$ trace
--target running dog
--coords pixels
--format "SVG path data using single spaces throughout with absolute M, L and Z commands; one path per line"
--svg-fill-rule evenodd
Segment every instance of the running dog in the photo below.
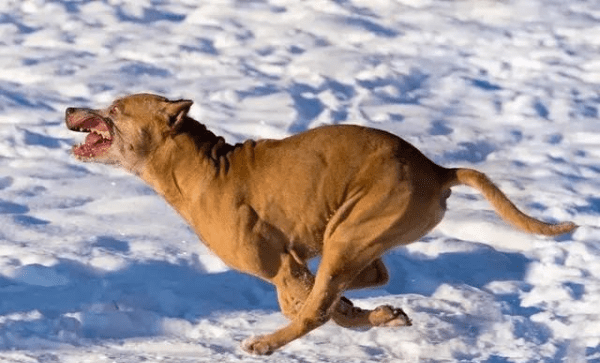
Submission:
M 288 325 L 270 334 L 246 339 L 241 345 L 246 351 L 256 354 L 268 354 L 331 320 L 344 327 L 406 326 L 412 324 L 402 309 L 385 305 L 372 310 L 360 309 L 342 295 L 343 291 L 383 285 L 390 279 L 381 257 L 388 250 L 417 240 L 434 228 L 443 218 L 451 186 L 467 185 L 481 192 L 501 218 L 524 232 L 546 235 L 557 235 L 573 231 L 577 226 L 570 222 L 555 224 L 544 223 L 524 214 L 482 173 L 471 169 L 447 169 L 432 162 L 413 146 L 393 134 L 366 127 L 344 125 L 319 127 L 281 140 L 251 140 L 232 146 L 187 115 L 193 101 L 187 100 L 171 100 L 152 94 L 137 94 L 118 99 L 105 109 L 67 108 L 66 125 L 70 130 L 88 133 L 84 143 L 73 147 L 72 154 L 82 161 L 112 164 L 126 169 L 141 178 L 163 197 L 193 228 L 203 242 L 233 269 L 256 276 L 275 285 L 281 310 L 291 320 Z M 315 275 L 307 268 L 307 261 L 320 255 L 322 260 Z

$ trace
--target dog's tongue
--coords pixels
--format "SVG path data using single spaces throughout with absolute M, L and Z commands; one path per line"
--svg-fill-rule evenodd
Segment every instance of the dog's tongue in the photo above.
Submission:
M 103 141 L 103 140 L 102 136 L 94 132 L 92 132 L 88 134 L 85 140 L 85 144 L 92 145 L 94 145 L 99 143 Z
M 94 132 L 90 132 L 86 137 L 85 142 L 81 145 L 75 146 L 73 149 L 74 154 L 86 158 L 91 158 L 99 155 L 108 150 L 111 144 L 111 140 L 103 138 L 102 136 Z

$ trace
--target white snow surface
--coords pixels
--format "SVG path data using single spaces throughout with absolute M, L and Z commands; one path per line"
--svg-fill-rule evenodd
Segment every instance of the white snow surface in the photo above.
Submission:
M 0 2 L 0 362 L 8 362 L 420 362 L 600 362 L 600 3 L 596 0 L 202 0 L 7 0 Z M 455 188 L 445 220 L 424 240 L 392 251 L 384 257 L 392 277 L 387 287 L 348 293 L 358 306 L 395 305 L 404 308 L 415 325 L 396 329 L 347 330 L 330 323 L 265 358 L 246 355 L 239 346 L 244 338 L 273 331 L 287 322 L 279 311 L 272 286 L 229 269 L 199 242 L 196 236 L 162 199 L 135 177 L 107 166 L 80 163 L 69 155 L 70 146 L 82 139 L 64 127 L 65 107 L 103 107 L 116 97 L 141 91 L 195 100 L 190 114 L 233 143 L 249 138 L 280 138 L 324 124 L 358 124 L 388 130 L 408 140 L 441 165 L 474 167 L 488 174 L 524 211 L 547 221 L 572 220 L 581 226 L 575 233 L 554 239 L 527 235 L 511 229 L 494 214 L 485 200 L 470 188 Z

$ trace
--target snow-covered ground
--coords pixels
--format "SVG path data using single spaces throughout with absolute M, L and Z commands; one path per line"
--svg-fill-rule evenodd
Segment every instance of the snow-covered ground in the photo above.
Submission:
M 194 0 L 9 0 L 0 2 L 0 361 L 5 362 L 370 362 L 600 362 L 600 2 L 594 0 L 256 0 L 252 1 Z M 263 282 L 228 269 L 202 245 L 170 207 L 134 177 L 106 166 L 83 164 L 69 157 L 70 146 L 81 138 L 64 127 L 63 117 L 66 106 L 103 107 L 116 97 L 143 91 L 196 100 L 190 114 L 233 143 L 248 138 L 278 138 L 324 124 L 353 123 L 389 130 L 407 139 L 444 166 L 472 166 L 489 174 L 519 206 L 536 217 L 550 221 L 573 220 L 581 226 L 574 234 L 553 239 L 521 234 L 502 223 L 478 194 L 467 188 L 455 189 L 445 221 L 422 241 L 392 252 L 385 259 L 393 278 L 389 286 L 350 294 L 359 305 L 370 307 L 385 303 L 402 306 L 413 320 L 413 327 L 354 331 L 328 324 L 268 357 L 249 357 L 238 346 L 249 335 L 269 332 L 286 322 L 278 310 L 274 290 Z

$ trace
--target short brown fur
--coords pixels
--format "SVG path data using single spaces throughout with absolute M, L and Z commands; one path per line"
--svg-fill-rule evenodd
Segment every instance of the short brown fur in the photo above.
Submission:
M 370 311 L 358 308 L 342 295 L 344 290 L 377 286 L 387 283 L 389 276 L 380 257 L 391 248 L 418 240 L 441 221 L 452 186 L 464 184 L 480 190 L 502 218 L 525 232 L 554 235 L 572 231 L 576 227 L 573 223 L 550 224 L 539 221 L 520 212 L 484 174 L 471 169 L 446 169 L 432 162 L 410 144 L 390 133 L 360 126 L 325 126 L 280 140 L 259 140 L 231 146 L 187 115 L 192 102 L 185 100 L 171 101 L 156 95 L 138 94 L 118 99 L 107 110 L 67 109 L 66 125 L 74 131 L 91 131 L 81 128 L 81 119 L 100 117 L 111 129 L 111 147 L 101 154 L 88 157 L 80 156 L 82 160 L 116 164 L 138 175 L 166 199 L 194 229 L 203 241 L 230 267 L 266 280 L 276 286 L 281 310 L 291 320 L 288 325 L 271 334 L 249 338 L 243 342 L 244 349 L 255 354 L 268 354 L 318 327 L 330 319 L 345 327 L 397 326 L 410 325 L 410 320 L 401 309 L 384 305 Z M 315 276 L 307 267 L 307 261 L 319 255 L 323 257 Z

